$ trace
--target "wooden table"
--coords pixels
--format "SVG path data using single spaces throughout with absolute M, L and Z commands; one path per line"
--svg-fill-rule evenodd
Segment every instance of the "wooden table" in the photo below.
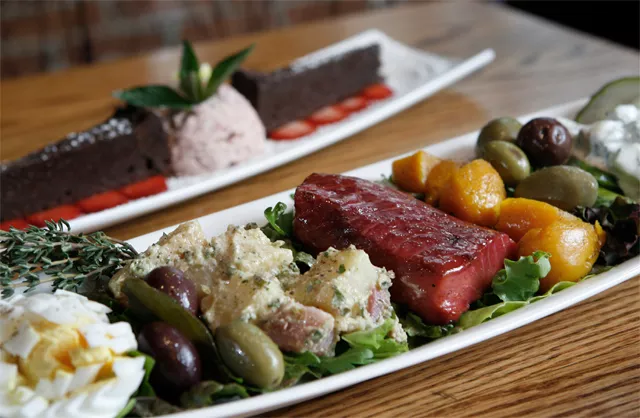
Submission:
M 335 146 L 249 180 L 162 211 L 110 228 L 107 232 L 115 237 L 129 238 L 294 187 L 311 171 L 341 172 L 479 128 L 491 117 L 521 114 L 589 95 L 608 79 L 638 73 L 638 53 L 501 7 L 470 2 L 418 4 L 343 19 L 197 45 L 198 55 L 211 62 L 254 41 L 258 46 L 246 65 L 258 69 L 269 69 L 373 26 L 403 42 L 440 54 L 465 57 L 487 47 L 495 48 L 498 58 L 488 68 L 402 113 Z M 640 416 L 640 281 L 638 277 L 572 308 L 505 335 L 448 356 L 352 387 L 346 390 L 276 412 L 273 416 L 546 416 L 553 415 Z M 136 84 L 170 82 L 179 58 L 178 48 L 130 59 L 1 83 L 2 159 L 16 158 L 74 130 L 84 129 L 106 117 L 115 104 L 110 91 Z

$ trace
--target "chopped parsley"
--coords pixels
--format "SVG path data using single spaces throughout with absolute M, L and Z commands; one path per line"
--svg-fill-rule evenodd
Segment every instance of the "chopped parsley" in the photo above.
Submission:
M 334 297 L 333 295 L 332 303 L 334 306 L 338 306 L 342 304 L 345 300 L 345 298 L 341 291 L 335 286 L 333 287 L 334 293 Z
M 281 301 L 278 299 L 277 299 L 268 304 L 268 306 L 269 308 L 276 309 L 280 307 L 281 305 Z
M 311 335 L 311 339 L 313 342 L 317 342 L 321 340 L 323 336 L 323 335 L 322 331 L 316 329 L 316 330 L 313 331 Z

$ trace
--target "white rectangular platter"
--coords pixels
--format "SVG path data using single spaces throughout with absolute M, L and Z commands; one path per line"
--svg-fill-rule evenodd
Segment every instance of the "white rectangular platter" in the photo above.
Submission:
M 494 50 L 488 49 L 466 59 L 461 59 L 439 56 L 415 49 L 394 40 L 378 30 L 369 30 L 296 60 L 293 64 L 302 67 L 323 61 L 347 51 L 376 43 L 380 45 L 381 74 L 395 93 L 392 97 L 375 103 L 363 110 L 352 114 L 342 121 L 318 128 L 314 133 L 294 141 L 268 141 L 267 151 L 262 155 L 227 169 L 200 176 L 167 179 L 168 191 L 145 198 L 134 200 L 122 205 L 96 213 L 84 215 L 70 221 L 73 232 L 87 232 L 105 228 L 227 186 L 297 159 L 338 142 L 386 119 L 428 97 L 490 63 L 495 57 Z
M 279 391 L 217 406 L 184 412 L 169 416 L 178 418 L 215 417 L 230 417 L 255 415 L 313 398 L 448 354 L 515 329 L 562 310 L 640 274 L 640 255 L 606 272 L 577 284 L 545 299 L 457 334 L 446 337 L 387 360 L 340 374 L 303 384 Z M 198 219 L 207 235 L 212 236 L 224 232 L 228 224 L 240 224 L 255 222 L 261 225 L 265 223 L 263 213 L 264 209 L 281 201 L 292 207 L 291 194 L 295 190 L 288 190 L 274 195 L 203 217 Z M 428 152 L 443 158 L 460 159 L 473 159 L 474 147 L 478 132 L 474 132 L 424 148 Z M 586 101 L 581 100 L 524 116 L 518 119 L 524 122 L 538 116 L 563 117 L 573 117 Z M 382 174 L 390 175 L 392 158 L 348 172 L 344 174 L 372 180 L 379 180 Z M 176 228 L 171 227 L 133 239 L 129 242 L 139 250 L 143 250 L 159 239 L 162 234 Z

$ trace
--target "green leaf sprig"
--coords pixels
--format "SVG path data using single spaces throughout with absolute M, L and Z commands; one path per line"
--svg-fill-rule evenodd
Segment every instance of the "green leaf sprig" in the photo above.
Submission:
M 113 96 L 131 105 L 141 107 L 160 107 L 174 109 L 188 109 L 192 106 L 204 101 L 213 95 L 221 84 L 238 68 L 254 48 L 253 44 L 242 50 L 223 59 L 207 74 L 201 74 L 201 66 L 190 42 L 185 40 L 183 44 L 183 48 L 179 78 L 179 89 L 175 90 L 169 86 L 159 85 L 140 86 L 114 92 Z
M 538 291 L 540 284 L 540 279 L 545 278 L 551 269 L 549 260 L 550 254 L 542 251 L 535 251 L 533 255 L 522 257 L 516 261 L 505 259 L 504 263 L 505 269 L 499 271 L 492 280 L 492 285 L 493 293 L 503 301 L 525 301 L 532 297 Z
M 302 246 L 294 239 L 293 226 L 294 215 L 293 211 L 287 211 L 287 206 L 284 202 L 279 202 L 273 207 L 269 207 L 263 212 L 268 223 L 261 228 L 262 232 L 272 241 L 285 241 L 284 248 L 288 248 L 293 252 L 294 260 L 298 266 L 305 270 L 311 267 L 315 262 L 315 258 L 311 255 L 303 251 Z
M 69 225 L 64 219 L 57 222 L 47 222 L 45 229 L 32 226 L 25 230 L 12 228 L 8 231 L 0 231 L 0 286 L 2 290 L 2 299 L 11 296 L 16 288 L 26 286 L 26 292 L 30 291 L 43 282 L 51 282 L 54 290 L 59 289 L 77 291 L 87 278 L 98 279 L 105 276 L 110 277 L 129 260 L 137 257 L 138 253 L 130 244 L 107 236 L 102 232 L 97 232 L 86 235 L 82 234 L 71 234 Z

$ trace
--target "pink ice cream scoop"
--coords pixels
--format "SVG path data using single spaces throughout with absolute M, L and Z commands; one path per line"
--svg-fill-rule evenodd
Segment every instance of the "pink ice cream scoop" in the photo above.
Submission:
M 265 127 L 251 104 L 231 86 L 223 84 L 211 98 L 195 106 L 189 111 L 181 112 L 171 118 L 171 123 L 167 124 L 167 130 L 171 135 L 171 160 L 174 173 L 179 176 L 196 175 L 223 169 L 263 153 L 266 146 L 266 134 Z

